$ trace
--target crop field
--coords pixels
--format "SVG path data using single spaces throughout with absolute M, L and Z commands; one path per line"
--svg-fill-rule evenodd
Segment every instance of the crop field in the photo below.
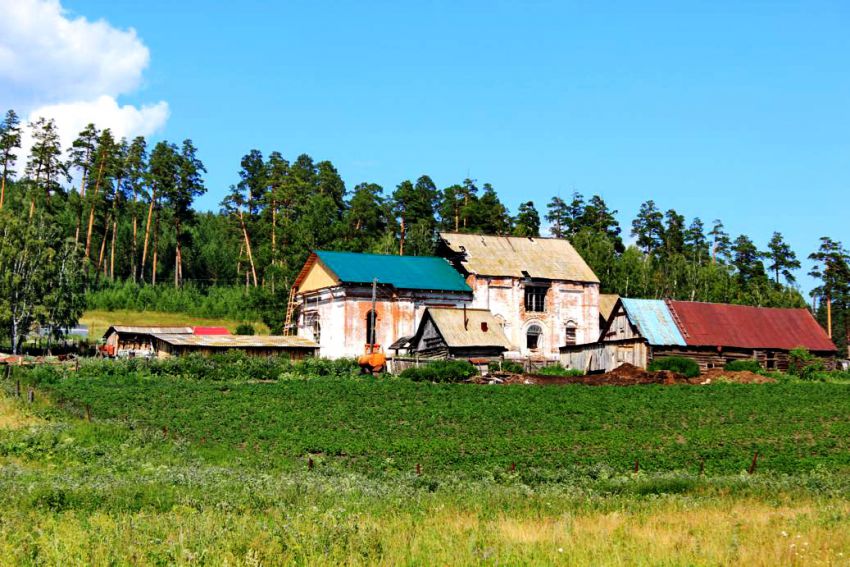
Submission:
M 189 360 L 169 363 L 86 364 L 77 372 L 52 368 L 19 371 L 0 385 L 0 564 L 399 564 L 754 564 L 848 564 L 850 551 L 850 385 L 785 381 L 764 385 L 656 386 L 617 388 L 444 385 L 357 377 L 345 363 L 300 366 L 234 359 L 225 364 Z M 35 404 L 10 397 L 17 379 L 36 392 Z M 760 452 L 756 470 L 748 475 L 754 451 Z

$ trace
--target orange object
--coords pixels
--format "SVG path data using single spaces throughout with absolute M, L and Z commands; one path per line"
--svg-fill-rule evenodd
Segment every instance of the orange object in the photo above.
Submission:
M 369 345 L 367 344 L 365 348 L 365 353 L 358 358 L 358 363 L 363 373 L 370 372 L 368 373 L 376 374 L 384 370 L 386 366 L 386 356 L 382 351 L 380 345 Z

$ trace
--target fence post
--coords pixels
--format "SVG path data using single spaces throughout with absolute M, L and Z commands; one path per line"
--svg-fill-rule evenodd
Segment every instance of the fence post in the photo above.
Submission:
M 16 382 L 15 391 L 15 396 L 18 398 L 22 397 L 21 396 L 21 383 L 19 378 Z
M 702 476 L 704 475 L 705 467 L 705 460 L 701 458 L 700 463 L 699 475 Z
M 752 461 L 748 470 L 748 473 L 751 475 L 755 473 L 757 466 L 757 461 L 759 456 L 759 452 L 755 451 Z
M 28 403 L 33 403 L 35 399 L 35 393 L 33 388 L 29 388 L 28 393 L 27 400 L 28 398 Z
M 634 473 L 638 473 L 640 469 L 639 460 L 636 458 L 635 458 L 633 471 Z

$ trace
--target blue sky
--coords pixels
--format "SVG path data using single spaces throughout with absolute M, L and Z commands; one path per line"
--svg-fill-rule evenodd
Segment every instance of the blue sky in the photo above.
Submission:
M 64 0 L 67 16 L 102 19 L 118 29 L 134 28 L 150 54 L 138 87 L 116 94 L 121 104 L 141 105 L 166 100 L 170 116 L 154 137 L 193 138 L 209 171 L 202 208 L 216 208 L 228 186 L 236 181 L 240 157 L 252 148 L 332 160 L 350 188 L 362 181 L 378 182 L 389 192 L 401 180 L 427 173 L 442 187 L 469 177 L 492 184 L 513 211 L 520 201 L 533 199 L 541 211 L 552 194 L 599 193 L 619 214 L 625 233 L 642 200 L 706 221 L 721 217 L 733 235 L 745 232 L 763 247 L 775 229 L 784 233 L 801 258 L 813 250 L 822 234 L 850 242 L 850 3 L 685 3 L 467 2 L 241 2 Z

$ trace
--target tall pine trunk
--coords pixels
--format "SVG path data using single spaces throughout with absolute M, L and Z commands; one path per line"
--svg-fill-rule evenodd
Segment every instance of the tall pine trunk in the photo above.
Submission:
M 251 273 L 254 287 L 258 287 L 258 281 L 249 238 L 246 225 L 244 221 L 244 217 L 242 209 L 240 207 L 239 214 L 239 218 L 243 233 L 248 258 L 251 270 Z
M 158 246 L 159 212 L 158 208 L 155 212 L 155 217 L 153 233 L 152 254 L 152 274 L 151 278 L 153 286 L 156 285 L 157 266 Z
M 147 258 L 149 237 L 150 235 L 151 222 L 154 210 L 154 206 L 156 198 L 156 190 L 154 187 L 152 190 L 150 203 L 146 223 L 143 250 L 140 269 L 140 279 L 144 282 L 145 278 L 144 273 Z
M 97 197 L 102 179 L 102 177 L 105 160 L 101 160 L 101 161 L 94 189 L 88 222 L 87 231 L 85 251 L 84 255 L 87 261 L 90 257 L 93 229 L 96 204 Z

